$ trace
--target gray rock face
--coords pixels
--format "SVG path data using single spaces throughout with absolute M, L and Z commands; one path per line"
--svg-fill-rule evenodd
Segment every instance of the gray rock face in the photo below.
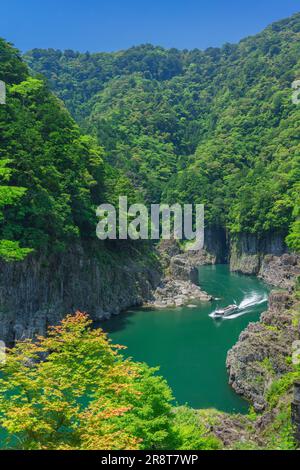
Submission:
M 259 277 L 270 284 L 283 288 L 287 289 L 291 289 L 295 284 L 297 277 L 300 276 L 300 256 L 291 254 L 285 254 L 281 256 L 268 255 L 264 257 L 262 261 L 259 273 Z
M 242 234 L 235 240 L 231 240 L 230 247 L 230 267 L 232 271 L 239 272 L 251 275 L 258 275 L 262 266 L 263 261 L 266 255 L 280 256 L 286 253 L 287 249 L 284 243 L 284 237 L 276 234 L 271 234 L 264 239 L 259 239 L 255 236 L 250 234 Z
M 197 285 L 198 281 L 198 269 L 192 265 L 190 264 L 188 259 L 182 257 L 182 255 L 178 255 L 178 256 L 172 258 L 170 264 L 170 275 L 175 278 L 180 279 L 184 281 L 190 281 Z
M 18 263 L 0 263 L 0 339 L 9 344 L 18 339 L 32 337 L 37 334 L 44 334 L 48 326 L 56 324 L 67 314 L 79 310 L 89 313 L 94 320 L 100 320 L 119 313 L 129 307 L 141 305 L 151 297 L 153 289 L 157 287 L 161 280 L 161 275 L 158 265 L 150 265 L 150 259 L 143 259 L 141 254 L 129 254 L 121 253 L 117 256 L 113 253 L 96 251 L 92 253 L 81 246 L 75 246 L 67 252 L 60 255 L 47 256 L 42 254 L 38 256 L 29 256 L 25 261 Z
M 198 287 L 199 280 L 198 267 L 205 264 L 213 264 L 216 260 L 213 256 L 208 254 L 205 250 L 182 252 L 175 240 L 167 242 L 162 242 L 158 249 L 160 256 L 163 260 L 163 264 L 165 271 L 165 277 L 157 288 L 153 293 L 153 299 L 146 305 L 156 308 L 160 308 L 179 307 L 187 304 L 192 301 L 211 301 L 212 297 Z
M 181 253 L 181 249 L 177 241 L 173 240 L 162 240 L 159 244 L 157 248 L 158 256 L 159 254 L 160 261 L 164 269 L 168 268 L 170 263 L 170 259 L 180 254 Z
M 251 401 L 257 411 L 263 411 L 266 406 L 264 395 L 271 381 L 279 377 L 291 369 L 285 358 L 291 355 L 293 342 L 299 338 L 299 332 L 297 327 L 293 325 L 293 316 L 289 310 L 293 304 L 292 296 L 285 292 L 273 292 L 270 296 L 269 310 L 262 315 L 260 322 L 250 324 L 245 331 L 241 334 L 238 342 L 228 354 L 227 361 L 227 365 L 229 376 L 229 382 L 236 392 Z
M 231 242 L 230 255 L 230 267 L 231 271 L 252 275 L 256 275 L 268 283 L 277 287 L 288 289 L 292 289 L 298 276 L 300 276 L 300 255 L 288 254 L 285 246 L 283 237 L 274 234 L 264 240 L 258 240 L 255 236 L 243 234 L 236 240 Z
M 199 282 L 198 267 L 203 265 L 212 264 L 216 264 L 216 258 L 208 253 L 204 250 L 199 251 L 190 251 L 182 253 L 171 258 L 169 268 L 170 275 L 174 278 L 192 282 L 196 284 Z
M 209 226 L 205 228 L 204 246 L 205 252 L 210 253 L 215 260 L 216 263 L 224 263 L 228 262 L 228 239 L 227 234 L 225 229 L 220 227 Z
M 253 424 L 246 416 L 233 414 L 219 413 L 219 416 L 216 416 L 212 422 L 210 429 L 218 439 L 220 439 L 225 447 L 232 448 L 233 445 L 238 442 L 249 442 L 253 436 L 254 428 Z
M 163 308 L 180 307 L 187 304 L 192 301 L 203 301 L 208 302 L 212 300 L 212 297 L 202 290 L 197 286 L 190 281 L 184 281 L 171 278 L 166 278 L 160 285 L 153 293 L 153 299 L 147 303 L 147 306 L 158 308 Z

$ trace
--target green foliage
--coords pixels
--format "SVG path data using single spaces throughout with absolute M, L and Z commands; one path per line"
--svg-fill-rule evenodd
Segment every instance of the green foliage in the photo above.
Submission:
M 287 243 L 291 250 L 295 251 L 300 253 L 300 184 L 296 184 L 294 193 L 292 195 L 295 201 L 293 213 L 294 221 L 291 225 L 290 232 L 287 238 Z
M 33 250 L 26 248 L 21 248 L 18 242 L 11 241 L 7 240 L 0 240 L 0 259 L 3 259 L 8 262 L 15 261 L 20 261 L 24 259 Z M 19 201 L 26 192 L 26 188 L 12 186 L 0 185 L 0 223 L 4 220 L 4 216 L 3 209 L 8 205 L 12 205 Z M 10 163 L 10 160 L 0 160 L 0 182 L 9 182 L 11 175 L 11 169 L 6 166 Z
M 24 80 L 28 77 L 28 70 L 26 66 L 21 59 L 20 53 L 8 43 L 0 38 L 0 74 L 1 80 L 8 84 L 12 84 L 19 83 Z
M 1 258 L 8 262 L 15 261 L 21 261 L 25 259 L 28 255 L 29 254 L 33 252 L 33 250 L 28 248 L 21 248 L 18 242 L 11 241 L 7 240 L 0 240 L 0 258 Z
M 2 210 L 5 206 L 13 204 L 18 200 L 25 194 L 26 190 L 25 188 L 19 187 L 9 186 L 1 184 L 0 187 L 0 220 L 4 218 Z M 12 162 L 9 159 L 0 161 L 0 182 L 9 182 L 11 175 L 12 171 L 7 165 Z
M 239 451 L 255 451 L 262 450 L 258 445 L 251 441 L 249 442 L 243 442 L 239 441 L 234 445 L 232 450 Z
M 285 403 L 281 407 L 270 427 L 268 429 L 266 435 L 267 444 L 266 445 L 267 450 L 297 450 L 297 444 L 294 438 L 294 432 L 291 421 L 291 409 L 289 404 Z
M 104 84 L 117 76 L 130 76 L 135 73 L 139 73 L 144 77 L 150 80 L 166 81 L 182 72 L 182 60 L 181 53 L 175 49 L 167 51 L 162 48 L 145 45 L 138 47 L 134 47 L 126 51 L 113 54 L 101 53 L 94 54 L 86 53 L 80 53 L 70 50 L 62 51 L 51 49 L 46 50 L 36 49 L 26 54 L 26 58 L 32 68 L 37 72 L 44 75 L 48 78 L 50 85 L 56 87 L 59 97 L 66 103 L 68 108 L 80 124 L 84 124 L 84 118 L 90 114 L 95 94 L 103 90 Z
M 100 450 L 167 449 L 174 444 L 176 435 L 173 429 L 172 394 L 165 381 L 155 374 L 156 370 L 123 358 L 121 351 L 125 348 L 111 345 L 103 331 L 90 328 L 92 323 L 85 315 L 78 313 L 74 316 L 67 317 L 59 326 L 50 328 L 48 338 L 41 337 L 35 342 L 20 342 L 8 352 L 6 364 L 1 366 L 0 387 L 0 425 L 8 434 L 6 447 L 21 449 L 96 449 Z
M 250 406 L 249 412 L 247 416 L 248 417 L 250 421 L 255 422 L 257 418 L 257 415 L 253 406 Z
M 196 411 L 186 407 L 181 407 L 177 409 L 176 408 L 174 425 L 179 435 L 179 450 L 204 450 L 208 451 L 215 450 L 222 450 L 222 444 L 205 426 L 198 416 Z
M 0 384 L 0 428 L 2 436 L 6 433 L 6 448 L 33 450 L 58 449 L 131 450 L 129 449 L 162 450 L 176 449 L 183 450 L 218 450 L 222 448 L 222 444 L 203 423 L 196 412 L 186 407 L 172 409 L 173 398 L 172 393 L 165 380 L 157 375 L 157 370 L 123 357 L 122 353 L 123 347 L 111 344 L 102 330 L 92 328 L 92 323 L 87 316 L 78 312 L 75 316 L 68 316 L 59 326 L 50 328 L 47 337 L 39 337 L 37 341 L 18 342 L 13 349 L 8 351 L 6 363 L 1 365 Z
M 285 393 L 291 389 L 294 382 L 299 376 L 299 372 L 292 372 L 285 374 L 277 380 L 274 380 L 271 385 L 266 394 L 266 398 L 268 402 L 271 409 L 277 406 L 280 399 Z
M 247 232 L 261 238 L 275 232 L 286 238 L 290 249 L 299 252 L 299 202 L 300 154 L 299 140 L 300 107 L 293 104 L 291 98 L 291 84 L 300 74 L 300 48 L 299 35 L 300 15 L 296 14 L 289 19 L 273 24 L 260 34 L 243 40 L 237 45 L 226 44 L 222 49 L 210 48 L 205 51 L 189 51 L 166 50 L 147 45 L 112 54 L 81 54 L 70 51 L 34 50 L 26 54 L 26 59 L 35 71 L 44 74 L 55 91 L 82 126 L 96 137 L 104 149 L 107 159 L 116 167 L 124 170 L 136 187 L 141 187 L 148 201 L 205 203 L 207 224 L 225 227 L 233 234 Z
M 0 187 L 0 238 L 18 243 L 22 246 L 38 249 L 62 250 L 70 243 L 80 239 L 95 238 L 95 231 L 97 220 L 95 214 L 96 207 L 103 202 L 116 202 L 118 192 L 128 195 L 130 200 L 135 200 L 136 192 L 129 180 L 119 170 L 114 170 L 104 161 L 105 155 L 103 150 L 92 137 L 83 135 L 61 102 L 48 89 L 42 80 L 30 76 L 16 51 L 0 39 L 1 58 L 0 63 L 0 78 L 7 80 L 7 104 L 0 107 L 0 178 L 7 184 Z M 5 259 L 12 259 L 13 244 L 4 243 L 1 252 Z M 16 244 L 16 259 L 21 257 L 21 251 Z

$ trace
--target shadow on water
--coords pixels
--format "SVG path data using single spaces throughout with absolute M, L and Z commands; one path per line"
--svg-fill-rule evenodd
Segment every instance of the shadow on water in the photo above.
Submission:
M 94 322 L 94 328 L 102 328 L 106 333 L 111 334 L 119 332 L 128 328 L 134 324 L 134 319 L 135 315 L 141 311 L 146 312 L 152 312 L 156 309 L 149 308 L 135 307 L 125 311 L 120 314 L 115 316 L 108 320 L 98 322 Z
M 95 322 L 94 325 L 96 327 L 100 327 L 106 332 L 110 334 L 112 334 L 116 332 L 120 332 L 129 328 L 132 323 L 132 316 L 133 318 L 136 312 L 133 310 L 128 310 L 130 311 L 123 312 L 119 315 L 109 320 L 102 322 Z
M 179 404 L 187 403 L 195 408 L 215 408 L 229 412 L 234 411 L 244 413 L 248 411 L 248 404 L 233 392 L 228 383 L 226 364 L 227 351 L 236 343 L 240 334 L 250 322 L 257 321 L 262 313 L 267 307 L 268 286 L 256 278 L 237 274 L 230 273 L 228 266 L 218 265 L 216 266 L 204 266 L 199 269 L 199 282 L 201 287 L 217 299 L 210 303 L 198 303 L 196 308 L 185 307 L 161 310 L 133 309 L 100 325 L 112 338 L 113 342 L 127 346 L 126 354 L 138 361 L 145 362 L 152 366 L 160 366 L 160 372 L 168 381 Z M 234 303 L 240 306 L 240 312 L 229 320 L 218 320 L 210 317 L 217 308 L 225 307 Z

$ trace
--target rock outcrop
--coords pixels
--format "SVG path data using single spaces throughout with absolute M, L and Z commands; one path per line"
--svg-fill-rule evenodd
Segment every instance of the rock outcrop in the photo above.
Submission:
M 165 273 L 165 277 L 157 288 L 153 293 L 153 298 L 145 305 L 157 308 L 167 308 L 177 306 L 177 307 L 185 305 L 193 301 L 211 301 L 212 297 L 198 287 L 199 281 L 198 267 L 202 265 L 215 263 L 216 258 L 209 254 L 205 250 L 197 251 L 191 251 L 183 252 L 180 248 L 176 241 L 163 241 L 158 248 L 158 251 L 162 260 Z
M 198 286 L 189 281 L 180 280 L 171 278 L 165 278 L 162 282 L 157 289 L 153 292 L 153 299 L 145 305 L 155 308 L 165 308 L 180 307 L 189 303 L 193 301 L 203 301 L 208 302 L 212 300 L 212 297 L 205 292 L 201 290 Z
M 227 365 L 229 376 L 229 382 L 236 392 L 252 402 L 257 411 L 262 411 L 266 408 L 265 393 L 270 383 L 292 369 L 286 358 L 292 354 L 292 348 L 293 342 L 299 339 L 299 328 L 295 324 L 293 320 L 293 296 L 286 292 L 274 292 L 270 294 L 269 310 L 262 315 L 260 322 L 256 323 L 251 323 L 241 335 L 238 342 L 228 354 L 227 361 Z
M 190 251 L 182 253 L 172 257 L 169 264 L 169 272 L 170 276 L 174 278 L 192 282 L 198 285 L 199 281 L 199 277 L 198 270 L 199 266 L 210 264 L 215 264 L 216 258 L 206 252 L 204 249 L 200 251 Z
M 270 255 L 264 257 L 262 261 L 258 276 L 265 281 L 270 284 L 279 287 L 290 290 L 294 287 L 296 280 L 300 275 L 300 256 L 292 254 L 283 254 L 282 256 L 278 256 Z

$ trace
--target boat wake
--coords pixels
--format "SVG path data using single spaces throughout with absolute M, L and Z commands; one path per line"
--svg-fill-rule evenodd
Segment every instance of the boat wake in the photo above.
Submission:
M 261 295 L 260 295 L 256 293 L 251 293 L 250 295 L 245 297 L 244 299 L 238 306 L 239 309 L 237 313 L 227 316 L 222 317 L 223 320 L 232 320 L 251 312 L 252 308 L 255 306 L 267 303 L 268 299 L 268 298 L 267 294 Z M 217 318 L 216 311 L 215 311 L 210 314 L 211 319 L 212 318 Z
M 259 295 L 255 293 L 253 293 L 247 298 L 243 300 L 239 306 L 240 309 L 246 308 L 250 307 L 254 305 L 258 305 L 268 301 L 268 298 L 267 294 L 261 295 Z

